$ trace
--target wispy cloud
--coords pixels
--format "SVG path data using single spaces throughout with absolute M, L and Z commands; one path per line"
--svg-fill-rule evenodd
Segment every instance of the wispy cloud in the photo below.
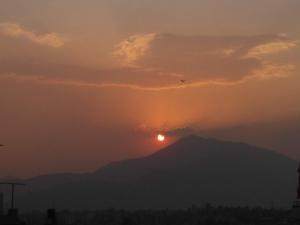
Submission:
M 79 64 L 59 62 L 51 60 L 47 54 L 43 55 L 38 63 L 28 62 L 22 58 L 0 61 L 0 76 L 4 79 L 10 79 L 27 82 L 45 83 L 56 85 L 69 85 L 83 87 L 104 88 L 108 87 L 117 88 L 126 88 L 147 91 L 159 91 L 199 87 L 211 85 L 228 86 L 242 84 L 250 80 L 262 80 L 288 77 L 296 66 L 291 62 L 281 62 L 277 57 L 281 58 L 283 53 L 297 46 L 297 41 L 292 40 L 286 36 L 278 35 L 268 35 L 244 37 L 239 36 L 227 37 L 194 36 L 190 37 L 168 34 L 158 34 L 152 33 L 143 35 L 134 35 L 120 42 L 116 47 L 114 55 L 120 63 L 118 66 L 104 69 L 96 67 L 84 66 Z
M 116 50 L 114 53 L 115 56 L 119 56 L 123 61 L 123 65 L 128 66 L 136 67 L 137 66 L 135 62 L 146 54 L 150 47 L 151 42 L 156 38 L 157 34 L 155 33 L 149 33 L 151 34 L 135 35 L 134 35 L 123 41 L 117 45 L 116 46 Z
M 194 84 L 199 82 L 220 83 L 222 82 L 227 83 L 238 82 L 250 77 L 265 77 L 272 77 L 272 73 L 276 77 L 285 77 L 293 67 L 292 65 L 284 65 L 274 62 L 274 59 L 270 60 L 266 57 L 294 48 L 298 43 L 290 39 L 284 35 L 266 35 L 247 37 L 238 37 L 240 36 L 226 37 L 192 36 L 192 37 L 167 34 L 147 34 L 143 35 L 136 35 L 128 38 L 128 40 L 122 41 L 117 47 L 116 53 L 122 61 L 122 65 L 129 66 L 133 65 L 137 68 L 154 71 L 157 73 L 172 74 L 180 75 Z
M 276 40 L 272 42 L 263 44 L 256 46 L 249 50 L 248 54 L 244 57 L 252 58 L 256 58 L 254 57 L 260 58 L 270 55 L 283 52 L 283 51 L 287 51 L 297 46 L 297 41 L 294 41 L 286 39 L 287 40 Z
M 62 47 L 65 43 L 65 39 L 60 35 L 56 33 L 37 34 L 34 32 L 27 29 L 16 23 L 0 23 L 0 34 L 6 36 L 14 38 L 21 38 L 26 39 L 32 42 L 40 45 L 44 45 L 57 48 Z
M 174 83 L 170 82 L 169 84 L 161 84 L 157 83 L 151 84 L 147 84 L 147 81 L 143 82 L 117 81 L 104 81 L 94 80 L 89 81 L 84 79 L 68 78 L 49 77 L 32 75 L 24 75 L 20 76 L 12 73 L 10 74 L 0 74 L 0 80 L 13 80 L 19 82 L 27 82 L 40 84 L 51 85 L 60 85 L 77 87 L 90 88 L 125 88 L 140 91 L 153 91 L 151 92 L 161 91 L 178 90 L 182 89 L 203 87 L 212 85 L 217 86 L 232 86 L 244 83 L 253 78 L 254 77 L 245 77 L 244 79 L 235 81 L 213 80 L 209 81 L 205 81 L 191 82 L 183 85 L 178 82 Z

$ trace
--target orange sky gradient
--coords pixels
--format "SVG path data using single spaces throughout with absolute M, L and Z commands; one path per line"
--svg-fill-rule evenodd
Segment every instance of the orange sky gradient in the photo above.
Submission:
M 112 161 L 147 155 L 152 153 L 183 136 L 192 133 L 201 135 L 246 142 L 269 148 L 299 160 L 300 118 L 300 79 L 299 75 L 300 55 L 300 0 L 253 0 L 249 1 L 215 0 L 172 0 L 161 1 L 139 0 L 56 0 L 50 1 L 28 0 L 2 0 L 0 5 L 0 144 L 6 145 L 0 152 L 0 176 L 15 176 L 26 177 L 48 173 L 92 171 Z M 160 144 L 155 137 L 160 133 L 166 134 L 166 141 Z

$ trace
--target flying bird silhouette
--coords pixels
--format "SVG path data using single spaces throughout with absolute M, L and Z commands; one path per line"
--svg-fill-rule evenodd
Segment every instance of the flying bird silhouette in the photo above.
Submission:
M 180 80 L 180 81 L 182 84 L 186 83 L 186 80 L 182 80 L 184 79 Z

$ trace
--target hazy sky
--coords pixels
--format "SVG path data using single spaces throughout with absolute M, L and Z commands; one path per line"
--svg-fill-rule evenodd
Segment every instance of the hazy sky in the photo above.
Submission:
M 0 176 L 29 176 L 54 172 L 91 171 L 111 161 L 146 155 L 155 151 L 184 134 L 193 132 L 205 135 L 243 141 L 271 148 L 296 159 L 300 160 L 300 103 L 300 67 L 300 0 L 294 0 L 76 0 L 0 0 L 0 144 L 6 145 L 0 152 Z M 154 136 L 160 132 L 167 134 L 167 143 L 157 143 Z

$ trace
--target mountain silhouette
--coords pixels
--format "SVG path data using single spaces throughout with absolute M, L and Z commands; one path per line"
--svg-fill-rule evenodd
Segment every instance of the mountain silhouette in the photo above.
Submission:
M 18 200 L 19 207 L 30 209 L 39 209 L 49 207 L 54 205 L 61 209 L 92 209 L 115 208 L 133 209 L 150 208 L 185 208 L 195 205 L 203 205 L 208 202 L 218 205 L 243 206 L 268 206 L 272 203 L 281 207 L 289 206 L 295 197 L 297 182 L 297 162 L 287 157 L 271 151 L 246 144 L 212 139 L 207 139 L 196 136 L 187 136 L 159 151 L 146 157 L 116 162 L 110 164 L 92 173 L 80 174 L 59 174 L 33 178 L 26 182 L 32 186 L 30 191 L 23 193 Z

